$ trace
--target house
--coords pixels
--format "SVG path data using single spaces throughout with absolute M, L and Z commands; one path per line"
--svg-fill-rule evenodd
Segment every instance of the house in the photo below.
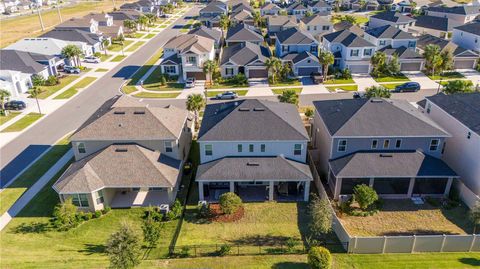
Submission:
M 306 6 L 301 2 L 294 2 L 293 4 L 289 5 L 286 9 L 287 13 L 294 16 L 298 19 L 304 17 L 307 11 L 308 11 L 308 7 Z
M 147 13 L 154 14 L 157 16 L 161 16 L 160 11 L 157 6 L 158 6 L 154 1 L 146 0 L 139 0 L 139 1 L 131 3 L 125 3 L 120 6 L 120 9 L 133 9 L 143 13 Z
M 346 1 L 343 3 L 343 7 L 351 10 L 360 11 L 367 10 L 371 11 L 376 10 L 379 8 L 379 4 L 378 1 L 372 0 L 365 1 L 357 0 L 348 0 L 350 1 Z
M 319 40 L 319 36 L 323 35 L 323 34 L 332 32 L 333 30 L 333 26 L 328 17 L 322 16 L 318 14 L 309 17 L 305 17 L 299 20 L 299 25 L 300 29 L 301 29 L 308 32 L 312 35 L 318 40 Z
M 373 99 L 350 99 L 317 101 L 313 102 L 316 110 L 313 121 L 312 148 L 312 155 L 321 174 L 328 178 L 328 186 L 333 195 L 334 199 L 340 199 L 345 195 L 351 195 L 356 185 L 363 184 L 373 187 L 379 196 L 385 198 L 408 198 L 414 196 L 433 196 L 442 197 L 448 195 L 454 179 L 458 178 L 455 172 L 441 160 L 444 142 L 450 135 L 440 127 L 405 100 Z
M 54 29 L 45 33 L 40 36 L 42 38 L 52 38 L 65 41 L 69 43 L 74 44 L 81 48 L 85 56 L 90 56 L 97 52 L 101 52 L 102 48 L 103 48 L 102 43 L 103 37 L 96 34 L 92 34 L 92 33 L 76 29 Z
M 206 6 L 199 11 L 199 20 L 205 25 L 209 27 L 219 27 L 219 20 L 222 15 L 227 16 L 228 14 L 228 9 L 226 4 L 220 1 L 212 1 Z
M 236 12 L 231 14 L 230 16 L 230 20 L 234 25 L 238 24 L 245 23 L 243 24 L 254 26 L 254 18 L 252 14 L 249 10 L 243 9 L 241 9 Z
M 480 21 L 478 22 L 474 22 L 460 26 L 454 27 L 453 32 L 452 41 L 457 44 L 467 49 L 480 53 Z
M 338 31 L 347 30 L 360 36 L 363 36 L 364 32 L 365 31 L 355 24 L 353 24 L 347 21 L 340 21 L 342 22 L 335 23 L 333 26 L 333 30 L 334 32 Z
M 465 24 L 474 21 L 480 14 L 480 6 L 470 5 L 463 5 L 459 6 L 450 7 L 444 6 L 430 7 L 425 10 L 425 14 L 429 16 L 442 17 L 450 19 L 462 23 L 460 24 Z
M 26 93 L 33 85 L 30 74 L 26 74 L 19 71 L 8 70 L 4 70 L 4 68 L 0 68 L 0 88 L 5 90 L 10 93 L 10 98 L 15 98 L 16 99 L 20 98 L 22 94 Z
M 274 38 L 275 34 L 281 31 L 291 28 L 298 27 L 297 20 L 294 16 L 279 15 L 277 16 L 267 16 L 267 29 L 268 33 L 270 36 L 270 38 Z
M 271 15 L 279 15 L 280 11 L 282 10 L 279 6 L 273 3 L 269 3 L 261 7 L 260 12 L 260 13 L 262 16 Z
M 452 52 L 453 58 L 453 65 L 454 69 L 474 69 L 478 61 L 479 55 L 475 52 L 462 47 L 449 40 L 442 39 L 428 34 L 426 34 L 419 37 L 417 45 L 419 50 L 422 54 L 428 44 L 433 44 L 439 46 L 442 52 L 448 50 Z
M 442 94 L 427 97 L 424 109 L 425 115 L 434 121 L 452 135 L 445 140 L 445 150 L 443 156 L 443 160 L 458 173 L 461 179 L 456 186 L 462 199 L 469 207 L 473 207 L 480 199 L 480 167 L 478 163 L 480 156 L 480 112 L 479 114 L 480 93 L 475 93 L 446 95 Z
M 69 45 L 69 42 L 57 39 L 51 38 L 43 38 L 25 38 L 18 41 L 5 48 L 7 49 L 35 53 L 44 55 L 55 56 L 55 67 L 64 63 L 68 63 L 67 59 L 63 60 L 62 49 L 68 45 Z M 87 50 L 87 46 L 85 43 L 84 46 L 80 47 L 83 51 Z
M 448 18 L 431 16 L 424 15 L 418 17 L 416 22 L 414 26 L 410 28 L 411 32 L 417 35 L 428 34 L 433 35 L 437 37 L 446 39 L 451 37 L 451 35 L 453 28 L 464 24 L 459 22 Z
M 133 9 L 124 9 L 116 11 L 110 12 L 107 14 L 110 15 L 113 19 L 113 24 L 116 25 L 122 25 L 123 27 L 124 21 L 129 20 L 136 22 L 141 15 L 143 15 L 142 13 L 137 10 Z M 123 32 L 126 34 L 132 32 L 133 30 L 126 27 L 124 27 Z M 136 24 L 136 30 L 140 30 L 140 25 Z
M 233 192 L 240 196 L 244 201 L 263 201 L 267 200 L 290 201 L 308 201 L 312 176 L 306 161 L 306 154 L 309 137 L 298 113 L 295 105 L 270 101 L 254 99 L 248 99 L 207 105 L 205 111 L 198 137 L 200 152 L 200 161 L 195 180 L 199 186 L 199 200 L 218 201 L 220 195 L 226 192 Z
M 402 0 L 402 1 L 395 3 L 394 2 L 391 6 L 391 11 L 394 11 L 402 13 L 410 13 L 414 10 L 413 1 L 409 0 Z
M 112 39 L 115 39 L 119 37 L 124 35 L 123 26 L 123 21 L 120 23 L 115 24 L 114 18 L 111 15 L 103 13 L 97 14 L 99 13 L 92 13 L 83 17 L 83 18 L 88 19 L 92 19 L 98 22 L 98 31 L 103 35 L 108 37 Z
M 310 3 L 308 6 L 308 10 L 315 14 L 317 14 L 317 13 L 323 16 L 326 16 L 331 14 L 332 8 L 329 4 L 322 0 L 321 0 Z
M 322 66 L 317 57 L 308 51 L 304 51 L 299 53 L 290 53 L 285 55 L 281 58 L 282 62 L 289 63 L 291 65 L 293 74 L 298 77 L 309 76 L 313 73 L 322 73 Z
M 292 53 L 300 53 L 306 51 L 310 52 L 314 55 L 318 55 L 318 49 L 319 43 L 309 32 L 295 28 L 289 28 L 289 29 L 279 32 L 276 35 L 275 51 L 276 57 L 280 58 L 287 54 Z
M 214 46 L 217 54 L 219 54 L 224 42 L 222 34 L 222 32 L 216 29 L 210 28 L 207 27 L 202 25 L 202 26 L 193 29 L 188 32 L 188 34 L 196 35 L 200 36 L 214 40 Z
M 223 77 L 231 77 L 240 73 L 244 74 L 248 78 L 268 78 L 268 71 L 265 65 L 266 60 L 271 56 L 270 52 L 268 48 L 254 43 L 247 42 L 243 44 L 237 44 L 225 47 L 222 52 L 220 60 L 220 72 Z
M 391 25 L 402 30 L 407 31 L 414 25 L 415 19 L 408 16 L 403 15 L 400 13 L 392 11 L 386 11 L 370 16 L 368 24 L 368 28 L 375 28 L 387 25 Z
M 191 142 L 193 122 L 188 111 L 173 106 L 161 107 L 155 107 L 147 106 L 135 100 L 125 100 L 130 98 L 125 96 L 120 98 L 116 96 L 117 101 L 113 105 L 107 106 L 113 102 L 109 101 L 79 128 L 70 138 L 75 157 L 75 160 L 53 185 L 53 189 L 57 192 L 62 202 L 71 197 L 73 204 L 82 210 L 89 211 L 101 210 L 107 206 L 114 208 L 126 208 L 134 206 L 154 206 L 171 205 L 174 201 L 180 184 L 184 162 L 187 158 Z
M 226 45 L 229 46 L 236 44 L 244 44 L 248 42 L 260 45 L 264 42 L 264 38 L 253 26 L 241 23 L 229 28 L 226 35 Z
M 249 3 L 241 2 L 243 3 L 239 3 L 233 6 L 231 6 L 231 14 L 235 14 L 241 11 L 246 11 L 250 13 L 254 13 L 255 11 L 250 5 Z
M 99 33 L 99 22 L 92 18 L 72 18 L 68 20 L 63 22 L 56 26 L 55 25 L 55 29 L 64 30 L 69 30 L 74 29 L 83 31 L 88 32 L 93 34 L 95 33 Z
M 215 40 L 201 36 L 190 34 L 183 34 L 185 35 L 180 35 L 169 40 L 164 46 L 164 54 L 163 59 L 160 65 L 162 69 L 162 73 L 173 76 L 177 76 L 184 81 L 188 78 L 195 78 L 198 80 L 205 80 L 206 76 L 203 70 L 203 66 L 204 62 L 215 59 Z
M 359 35 L 349 31 L 350 30 L 342 30 L 342 31 L 330 33 L 322 36 L 322 45 L 323 49 L 332 52 L 335 58 L 334 66 L 335 66 L 341 69 L 349 69 L 351 73 L 370 73 L 371 70 L 370 59 L 374 54 L 376 50 L 376 45 L 368 41 Z
M 419 71 L 423 70 L 424 62 L 424 58 L 416 50 L 417 38 L 411 34 L 389 25 L 384 26 L 367 30 L 364 35 L 364 39 L 376 45 L 378 51 L 385 52 L 389 60 L 394 54 L 398 56 L 401 71 Z

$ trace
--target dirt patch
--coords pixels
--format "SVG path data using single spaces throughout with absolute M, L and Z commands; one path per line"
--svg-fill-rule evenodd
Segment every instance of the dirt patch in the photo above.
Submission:
M 224 214 L 221 209 L 219 204 L 211 204 L 210 206 L 210 210 L 211 216 L 212 214 L 211 220 L 217 222 L 235 222 L 243 218 L 245 211 L 243 206 L 238 209 L 235 213 L 228 215 Z

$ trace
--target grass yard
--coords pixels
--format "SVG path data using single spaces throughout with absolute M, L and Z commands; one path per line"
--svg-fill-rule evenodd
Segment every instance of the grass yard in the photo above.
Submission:
M 126 85 L 122 87 L 122 91 L 126 94 L 130 94 L 137 91 L 137 88 L 135 86 L 131 85 Z
M 357 24 L 359 25 L 367 23 L 369 21 L 369 17 L 368 16 L 360 15 L 348 14 L 348 16 L 351 16 L 355 18 L 355 24 Z M 341 20 L 341 19 L 337 17 L 333 16 L 332 17 L 331 22 L 334 24 L 342 21 Z
M 207 89 L 225 89 L 242 88 L 247 88 L 250 86 L 247 84 L 241 84 L 223 83 L 215 83 L 215 84 L 206 86 Z
M 141 46 L 147 42 L 141 41 L 137 41 L 139 42 L 136 42 L 131 46 L 127 49 L 124 51 L 128 52 L 132 52 L 135 51 Z
M 338 89 L 345 91 L 357 91 L 358 89 L 358 85 L 343 85 L 345 86 L 340 85 L 338 86 L 333 86 L 325 87 L 331 92 L 335 92 L 337 88 Z
M 147 35 L 143 38 L 150 39 L 156 36 L 156 34 L 155 33 L 151 33 Z
M 295 88 L 279 89 L 272 89 L 272 91 L 274 94 L 281 95 L 284 91 L 289 90 L 294 90 L 296 94 L 300 94 L 303 88 L 299 87 L 300 88 Z
M 274 84 L 270 83 L 268 84 L 272 87 L 277 86 L 293 86 L 302 85 L 302 83 L 297 79 L 290 79 L 292 80 L 283 81 L 279 81 Z
M 120 43 L 116 43 L 114 42 L 107 48 L 107 52 L 108 51 L 118 52 L 122 50 L 122 45 Z M 135 41 L 129 40 L 125 40 L 123 46 L 124 47 L 126 47 L 134 42 Z
M 180 93 L 181 92 L 175 93 L 155 93 L 145 92 L 141 92 L 132 96 L 139 98 L 176 98 Z
M 144 32 L 141 33 L 137 32 L 134 34 L 133 33 L 133 38 L 138 38 L 136 39 L 141 38 L 145 35 L 147 34 Z
M 333 80 L 328 80 L 323 82 L 323 84 L 327 84 L 325 85 L 332 84 L 355 84 L 355 81 L 352 79 L 331 79 Z
M 470 220 L 466 217 L 468 213 L 466 206 L 462 205 L 449 210 L 430 205 L 427 201 L 424 205 L 414 205 L 412 201 L 407 199 L 401 200 L 389 200 L 385 199 L 383 207 L 379 213 L 366 217 L 360 217 L 344 215 L 340 217 L 341 222 L 350 234 L 355 236 L 370 236 L 428 234 L 464 234 L 473 232 L 473 227 Z
M 114 57 L 111 61 L 112 62 L 119 62 L 126 58 L 128 56 L 122 55 L 118 55 Z
M 78 91 L 78 90 L 82 89 L 86 87 L 91 83 L 96 80 L 96 77 L 85 77 L 83 78 L 73 86 L 68 89 L 57 96 L 53 99 L 67 99 L 75 95 Z
M 98 68 L 93 72 L 108 72 L 109 70 L 110 69 L 102 68 Z
M 380 86 L 384 87 L 391 90 L 395 89 L 395 87 L 404 84 L 402 83 L 388 83 L 386 84 L 380 84 Z
M 52 166 L 68 151 L 70 147 L 68 139 L 64 138 L 56 144 L 51 147 L 45 155 L 44 155 L 28 169 L 16 180 L 7 188 L 0 192 L 0 215 L 6 212 L 25 191 L 29 188 L 42 176 L 46 173 L 48 169 Z
M 375 81 L 380 83 L 385 82 L 405 82 L 410 81 L 406 76 L 402 74 L 403 75 L 394 76 L 390 76 L 373 78 Z
M 62 89 L 67 85 L 74 81 L 75 80 L 80 76 L 77 75 L 69 75 L 59 79 L 59 84 L 51 86 L 42 86 L 38 87 L 43 91 L 38 95 L 38 99 L 44 99 L 50 96 L 58 91 Z
M 107 55 L 104 54 L 106 53 L 102 53 L 100 57 L 101 62 L 105 62 L 113 55 L 111 55 L 107 53 Z
M 184 89 L 185 87 L 185 83 L 167 82 L 166 85 L 161 85 L 158 81 L 157 83 L 145 84 L 143 86 L 145 89 L 153 91 L 180 91 Z
M 136 84 L 143 76 L 158 60 L 163 54 L 163 48 L 159 48 L 156 53 L 150 57 L 148 61 L 144 63 L 144 65 L 137 70 L 130 79 L 128 85 L 136 85 Z
M 9 112 L 7 116 L 1 115 L 0 116 L 0 125 L 2 125 L 12 119 L 21 114 L 21 112 L 15 112 L 9 111 Z
M 218 94 L 224 93 L 226 91 L 207 91 L 207 97 L 214 97 Z M 249 90 L 234 90 L 233 92 L 237 93 L 238 96 L 245 96 L 248 91 Z
M 448 73 L 444 73 L 440 75 L 434 75 L 436 76 L 430 75 L 428 75 L 429 78 L 433 80 L 444 80 L 453 79 L 464 78 L 465 76 L 458 72 L 450 72 Z
M 45 114 L 34 113 L 36 112 L 32 112 L 24 116 L 19 120 L 9 126 L 1 131 L 2 132 L 17 132 L 21 131 L 29 126 L 41 118 Z
M 160 28 L 166 28 L 169 26 L 167 25 L 163 24 L 158 27 Z

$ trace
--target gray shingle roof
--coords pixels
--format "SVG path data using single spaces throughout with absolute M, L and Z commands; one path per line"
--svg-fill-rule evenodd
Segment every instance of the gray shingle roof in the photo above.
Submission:
M 243 100 L 214 104 L 207 105 L 203 118 L 198 138 L 199 141 L 283 141 L 287 140 L 292 141 L 301 141 L 310 140 L 295 105 L 256 99 Z
M 391 56 L 395 54 L 400 58 L 398 59 L 423 59 L 423 57 L 421 54 L 417 53 L 415 49 L 402 46 L 398 48 L 392 48 L 390 44 L 389 46 L 383 48 L 378 51 L 386 52 L 386 55 Z
M 408 178 L 417 177 L 457 177 L 456 173 L 445 163 L 441 160 L 430 156 L 418 151 L 411 151 L 409 152 L 359 152 L 336 159 L 329 162 L 333 173 L 336 177 L 340 178 L 344 177 L 351 178 L 382 177 L 404 177 Z
M 324 38 L 330 42 L 340 43 L 347 47 L 375 47 L 375 45 L 366 40 L 362 37 L 357 34 L 352 32 L 348 30 L 343 30 L 341 31 L 335 32 L 324 35 L 323 38 Z
M 207 13 L 225 13 L 226 11 L 225 7 L 227 6 L 222 2 L 218 1 L 212 1 L 214 2 L 210 2 L 207 6 L 200 10 L 200 13 L 204 12 Z
M 60 193 L 87 193 L 104 188 L 117 188 L 122 187 L 126 188 L 147 187 L 172 187 L 176 186 L 181 161 L 177 160 L 155 151 L 133 144 L 126 145 L 112 145 L 72 164 L 58 180 L 54 185 L 54 189 Z
M 280 10 L 281 8 L 277 5 L 273 3 L 269 3 L 265 4 L 265 5 L 261 7 L 261 10 Z
M 286 8 L 288 10 L 286 11 L 301 10 L 307 10 L 307 8 L 303 3 L 299 2 L 296 2 L 292 4 Z
M 418 38 L 417 45 L 418 48 L 424 50 L 427 45 L 432 44 L 439 46 L 442 51 L 447 49 L 451 51 L 454 57 L 455 56 L 462 55 L 462 57 L 475 57 L 479 55 L 477 53 L 459 46 L 450 40 L 446 40 L 429 34 L 424 34 Z
M 297 20 L 294 16 L 280 15 L 276 15 L 272 16 L 267 16 L 268 25 L 271 26 L 288 26 L 293 27 L 297 26 Z
M 49 37 L 58 39 L 66 41 L 71 41 L 84 42 L 90 45 L 94 45 L 98 43 L 99 41 L 99 36 L 96 35 L 88 32 L 76 29 L 54 29 L 50 31 L 45 33 L 46 34 L 41 35 L 41 37 Z
M 293 64 L 295 64 L 299 62 L 305 60 L 303 59 L 309 58 L 315 62 L 319 64 L 320 64 L 318 58 L 309 52 L 305 51 L 304 52 L 298 53 L 291 53 L 287 54 L 284 56 L 282 58 L 283 61 L 292 61 Z
M 480 7 L 478 6 L 470 6 L 464 5 L 466 6 L 461 5 L 463 6 L 445 7 L 447 6 L 430 7 L 426 10 L 430 11 L 437 12 L 454 14 L 465 15 L 471 15 L 480 14 Z
M 17 71 L 28 74 L 35 74 L 40 72 L 46 69 L 46 65 L 40 64 L 35 60 L 35 56 L 40 54 L 26 52 L 22 51 L 12 50 L 0 50 L 0 70 L 10 70 Z
M 400 13 L 393 11 L 385 11 L 387 12 L 382 12 L 377 14 L 373 16 L 370 17 L 373 18 L 374 18 L 401 24 L 404 23 L 408 23 L 416 20 L 412 18 L 404 15 Z
M 343 99 L 339 100 L 333 100 L 317 101 L 313 102 L 316 109 L 326 126 L 329 132 L 333 136 L 342 137 L 351 136 L 356 137 L 360 136 L 364 137 L 407 136 L 450 136 L 444 130 L 405 100 L 383 99 Z
M 480 36 L 480 21 L 475 21 L 477 22 L 474 22 L 456 27 L 454 28 L 456 29 L 470 33 L 475 34 L 478 36 Z
M 216 43 L 220 43 L 220 41 L 222 37 L 222 32 L 218 30 L 210 28 L 207 27 L 202 25 L 202 26 L 193 29 L 188 32 L 188 34 L 193 34 L 208 38 L 215 40 Z
M 417 20 L 414 26 L 443 31 L 452 31 L 454 27 L 456 27 L 462 25 L 463 23 L 450 19 L 447 18 L 431 16 L 424 15 L 422 16 L 417 17 Z
M 241 44 L 236 44 L 232 46 L 226 47 L 223 50 L 220 62 L 221 66 L 229 61 L 240 66 L 247 65 L 254 62 L 258 60 L 264 64 L 270 56 L 269 48 L 248 42 L 245 45 Z
M 282 44 L 305 44 L 318 43 L 313 36 L 309 33 L 305 31 L 300 30 L 297 28 L 291 28 L 281 31 L 276 34 L 277 40 Z
M 177 50 L 181 53 L 192 52 L 198 54 L 202 54 L 207 53 L 213 50 L 214 46 L 214 40 L 209 38 L 193 34 L 185 34 L 174 37 L 167 42 L 164 46 L 166 48 L 172 48 Z
M 287 180 L 312 181 L 313 179 L 308 165 L 287 159 L 281 156 L 274 157 L 227 157 L 203 164 L 199 165 L 197 173 L 196 181 L 211 181 L 240 180 L 251 181 L 256 180 L 260 181 L 265 180 L 274 180 L 278 181 Z
M 415 39 L 412 34 L 401 30 L 397 28 L 390 25 L 386 25 L 384 26 L 383 26 L 367 30 L 368 31 L 364 31 L 371 36 L 378 38 L 400 39 Z
M 476 92 L 477 93 L 463 93 L 448 95 L 442 94 L 438 94 L 433 96 L 425 97 L 430 101 L 438 106 L 453 117 L 473 131 L 480 135 L 480 93 Z
M 322 16 L 317 14 L 312 16 L 302 18 L 301 20 L 304 24 L 309 25 L 316 25 L 320 24 L 325 25 L 332 25 L 328 17 Z
M 263 42 L 263 36 L 259 33 L 254 30 L 251 26 L 241 23 L 240 23 L 235 26 L 228 29 L 226 37 L 226 40 L 232 42 L 241 42 L 245 41 L 256 42 Z
M 319 1 L 314 2 L 309 5 L 311 7 L 321 8 L 330 7 L 330 5 L 325 2 L 326 1 L 321 0 Z
M 359 27 L 356 25 L 346 21 L 342 21 L 333 25 L 334 30 L 337 31 L 347 30 L 360 36 L 363 35 L 364 31 Z

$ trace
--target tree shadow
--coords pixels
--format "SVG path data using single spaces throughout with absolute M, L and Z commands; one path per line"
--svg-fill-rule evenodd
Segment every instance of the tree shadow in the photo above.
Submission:
M 310 268 L 308 265 L 308 264 L 300 262 L 278 262 L 280 263 L 276 263 L 270 268 L 275 269 L 291 269 L 295 268 L 302 269 L 306 269 Z
M 413 229 L 415 230 L 411 230 L 403 232 L 389 232 L 381 233 L 380 236 L 404 236 L 423 235 L 444 235 L 442 234 L 449 235 L 458 235 L 459 233 L 452 232 L 447 230 L 434 230 L 436 231 L 419 229 Z
M 257 235 L 259 236 L 248 236 L 242 237 L 237 239 L 229 240 L 230 243 L 237 245 L 246 245 L 267 246 L 276 246 L 285 245 L 286 243 L 291 237 L 283 236 L 261 235 Z
M 105 253 L 105 246 L 102 244 L 84 244 L 85 248 L 82 250 L 77 251 L 81 253 L 85 253 L 88 255 Z
M 13 233 L 20 234 L 37 233 L 41 233 L 45 232 L 50 228 L 48 223 L 36 222 L 32 223 L 22 223 L 16 227 L 12 228 Z
M 472 258 L 460 258 L 459 261 L 464 264 L 466 264 L 472 266 L 480 266 L 480 259 Z

